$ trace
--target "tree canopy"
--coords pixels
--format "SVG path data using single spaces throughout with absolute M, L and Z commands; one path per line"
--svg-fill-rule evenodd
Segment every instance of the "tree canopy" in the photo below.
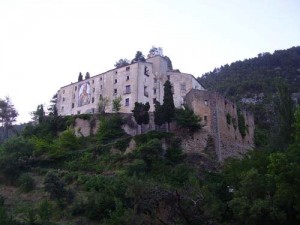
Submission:
M 12 127 L 13 123 L 15 122 L 18 115 L 18 113 L 16 110 L 9 97 L 5 97 L 5 99 L 0 99 L 0 121 L 6 132 L 6 137 L 8 134 L 8 129 Z
M 148 102 L 145 104 L 137 102 L 135 102 L 135 106 L 133 110 L 132 109 L 133 115 L 138 125 L 147 124 L 149 123 L 149 114 L 148 112 L 150 108 L 150 106 Z
M 167 80 L 164 85 L 164 89 L 163 106 L 163 110 L 165 121 L 169 123 L 173 120 L 175 113 L 175 108 L 174 101 L 173 97 L 172 86 L 169 80 Z
M 139 62 L 139 61 L 143 62 L 147 61 L 146 60 L 142 52 L 141 51 L 137 51 L 135 57 L 131 62 L 132 63 Z
M 129 65 L 130 63 L 130 61 L 129 60 L 124 58 L 125 59 L 120 59 L 116 62 L 114 66 L 117 68 L 118 68 Z

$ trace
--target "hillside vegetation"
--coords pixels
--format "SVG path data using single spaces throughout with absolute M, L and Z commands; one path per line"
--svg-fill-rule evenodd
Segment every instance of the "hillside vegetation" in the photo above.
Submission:
M 271 114 L 274 114 L 273 101 L 274 94 L 278 91 L 278 83 L 282 82 L 287 84 L 290 93 L 294 94 L 295 98 L 300 97 L 300 47 L 293 47 L 286 50 L 278 50 L 273 53 L 260 53 L 257 57 L 224 65 L 219 68 L 216 68 L 211 72 L 206 73 L 198 79 L 208 90 L 216 91 L 229 98 L 239 103 L 243 107 L 255 113 L 257 123 L 268 129 L 273 122 L 270 118 Z
M 76 117 L 89 121 L 91 127 L 96 123 L 93 115 L 81 115 L 61 117 L 54 113 L 46 118 L 40 105 L 35 113 L 37 123 L 28 125 L 23 132 L 0 143 L 0 225 L 130 225 L 264 225 L 300 225 L 300 107 L 291 99 L 290 90 L 297 90 L 295 83 L 283 76 L 267 90 L 263 89 L 254 93 L 263 93 L 262 100 L 257 100 L 255 95 L 246 95 L 250 89 L 241 89 L 237 96 L 226 92 L 228 97 L 233 97 L 241 102 L 243 98 L 256 99 L 252 102 L 243 102 L 250 108 L 262 113 L 256 116 L 260 124 L 255 135 L 256 147 L 241 159 L 229 159 L 222 163 L 215 161 L 213 140 L 201 154 L 185 154 L 180 147 L 180 141 L 202 127 L 198 125 L 201 120 L 188 110 L 176 110 L 174 117 L 183 132 L 162 132 L 154 131 L 132 137 L 127 135 L 120 127 L 126 122 L 118 113 L 100 116 L 100 125 L 97 133 L 88 137 L 75 136 L 74 124 Z M 136 104 L 135 117 L 141 119 L 139 127 L 146 123 L 145 112 L 149 108 L 142 104 Z M 222 79 L 214 78 L 216 83 L 211 80 L 211 88 L 228 90 L 223 86 L 226 75 L 221 75 Z M 219 71 L 202 78 L 208 80 L 223 73 Z M 264 113 L 271 111 L 272 119 L 265 122 Z M 238 87 L 237 81 L 228 82 L 229 88 Z M 157 124 L 170 122 L 157 117 Z M 263 54 L 258 58 L 273 57 L 268 54 Z M 157 115 L 164 110 L 156 110 Z M 252 82 L 249 75 L 244 75 Z M 262 83 L 268 81 L 262 78 Z M 291 48 L 299 52 L 298 48 Z

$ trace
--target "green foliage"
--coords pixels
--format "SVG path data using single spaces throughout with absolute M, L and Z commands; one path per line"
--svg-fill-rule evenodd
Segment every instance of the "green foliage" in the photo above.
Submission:
M 187 131 L 192 133 L 197 131 L 201 129 L 201 123 L 200 125 L 201 119 L 199 116 L 195 115 L 193 111 L 187 108 L 184 109 L 180 108 L 182 109 L 176 109 L 175 114 L 175 119 L 176 123 L 179 127 L 187 130 Z
M 162 150 L 161 143 L 159 139 L 153 139 L 148 142 L 140 146 L 137 150 L 139 155 L 140 155 L 141 159 L 143 159 L 146 164 L 148 170 L 151 170 L 153 162 L 162 156 Z
M 161 126 L 165 121 L 163 107 L 157 100 L 155 103 L 154 119 L 155 124 L 159 126 Z
M 300 46 L 282 50 L 277 50 L 272 54 L 266 54 L 264 53 L 257 57 L 234 62 L 229 65 L 227 64 L 215 69 L 210 72 L 205 74 L 198 79 L 201 84 L 209 90 L 216 91 L 237 102 L 242 105 L 245 109 L 253 112 L 255 116 L 255 123 L 264 129 L 270 129 L 273 123 L 275 113 L 272 106 L 273 102 L 272 96 L 278 91 L 276 87 L 277 83 L 276 78 L 278 77 L 285 81 L 288 85 L 291 93 L 295 93 L 299 92 L 300 81 L 299 77 L 300 59 Z
M 79 145 L 79 143 L 77 137 L 75 135 L 73 130 L 69 129 L 64 131 L 60 134 L 58 141 L 58 146 L 62 149 L 63 149 L 67 151 L 72 150 L 74 150 L 78 149 Z
M 78 78 L 78 82 L 79 82 L 83 80 L 83 76 L 81 72 L 80 71 Z
M 226 113 L 226 121 L 228 125 L 230 125 L 232 121 L 232 117 L 230 113 Z
M 121 105 L 122 99 L 122 97 L 120 96 L 118 97 L 116 97 L 112 102 L 112 111 L 117 112 L 119 112 L 121 108 L 122 104 Z
M 247 132 L 246 128 L 245 119 L 243 114 L 239 111 L 238 112 L 238 125 L 239 131 L 243 139 L 246 135 L 246 130 Z
M 42 123 L 44 119 L 45 115 L 44 109 L 42 103 L 40 106 L 39 104 L 36 111 L 32 112 L 33 120 L 37 122 Z
M 131 62 L 131 63 L 140 62 L 138 61 L 145 62 L 146 61 L 144 56 L 142 52 L 141 51 L 137 51 L 135 57 Z
M 287 85 L 282 82 L 283 81 L 278 81 L 278 84 L 276 85 L 277 91 L 276 96 L 274 102 L 275 110 L 276 114 L 275 123 L 273 127 L 274 136 L 273 141 L 275 149 L 277 147 L 278 149 L 286 147 L 290 144 L 292 140 L 293 126 L 292 126 L 294 122 L 294 104 L 291 98 L 291 94 L 289 92 Z
M 50 220 L 54 212 L 54 210 L 53 206 L 51 202 L 47 200 L 43 200 L 43 201 L 39 203 L 37 211 L 37 213 L 39 217 L 39 220 L 43 223 L 41 224 L 46 224 L 50 222 Z
M 300 108 L 299 105 L 295 111 L 295 121 L 294 125 L 295 133 L 295 139 L 296 143 L 300 143 Z
M 47 174 L 44 181 L 44 185 L 45 191 L 49 193 L 50 195 L 50 199 L 58 201 L 62 208 L 63 207 L 65 203 L 70 203 L 72 202 L 74 198 L 74 194 L 71 190 L 67 190 L 63 181 L 55 174 L 50 172 L 51 173 L 47 173 Z
M 9 215 L 8 215 L 4 206 L 4 200 L 2 196 L 1 195 L 0 208 L 0 224 L 7 225 L 14 225 L 16 224 Z
M 148 112 L 150 108 L 150 106 L 148 102 L 146 104 L 135 102 L 135 106 L 133 110 L 132 109 L 133 115 L 134 117 L 136 122 L 140 125 L 144 124 L 148 124 L 149 122 L 149 114 Z
M 0 99 L 0 124 L 1 122 L 3 127 L 4 127 L 6 139 L 8 136 L 8 129 L 10 129 L 15 121 L 18 115 L 18 113 L 14 107 L 9 97 L 5 97 L 5 99 L 4 100 Z
M 123 123 L 121 117 L 118 115 L 114 115 L 110 117 L 102 117 L 100 120 L 100 124 L 99 129 L 97 135 L 98 139 L 101 144 L 106 144 L 113 140 L 114 140 L 123 136 L 124 135 L 124 131 L 122 130 L 121 126 Z
M 167 80 L 164 85 L 164 91 L 163 104 L 163 108 L 164 120 L 169 123 L 174 119 L 175 113 L 175 107 L 174 103 L 172 90 L 172 86 L 169 80 Z
M 115 64 L 114 66 L 117 68 L 118 68 L 129 65 L 130 61 L 127 59 L 119 59 Z
M 19 177 L 18 182 L 18 183 L 20 191 L 26 193 L 31 191 L 34 190 L 35 186 L 35 182 L 33 178 L 28 174 L 23 174 Z

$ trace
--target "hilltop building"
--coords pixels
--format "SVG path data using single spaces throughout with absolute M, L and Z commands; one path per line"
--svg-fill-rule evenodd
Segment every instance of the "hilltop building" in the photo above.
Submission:
M 71 115 L 87 113 L 97 113 L 99 104 L 104 99 L 109 100 L 104 112 L 109 113 L 113 113 L 112 101 L 116 98 L 121 96 L 122 102 L 120 112 L 130 116 L 136 102 L 144 103 L 149 102 L 150 106 L 150 112 L 156 110 L 154 106 L 156 101 L 163 103 L 164 89 L 164 82 L 169 79 L 173 87 L 173 95 L 175 107 L 179 108 L 186 105 L 202 118 L 202 123 L 203 127 L 200 132 L 193 133 L 193 137 L 186 137 L 182 138 L 182 147 L 186 152 L 195 153 L 201 153 L 212 145 L 217 159 L 221 161 L 229 157 L 243 154 L 254 146 L 254 115 L 244 111 L 238 113 L 236 104 L 216 93 L 205 90 L 192 74 L 182 73 L 178 70 L 172 70 L 168 69 L 168 62 L 162 55 L 150 55 L 148 59 L 144 62 L 136 62 L 129 65 L 113 69 L 78 82 L 60 88 L 57 95 L 57 110 L 59 115 Z M 81 135 L 88 136 L 91 131 L 90 123 L 82 121 L 77 117 L 76 127 L 81 131 Z M 136 127 L 129 126 L 125 124 L 123 128 L 129 135 L 135 135 L 137 130 Z M 155 126 L 152 112 L 150 118 L 150 122 L 146 130 L 154 130 Z M 245 129 L 243 135 L 239 129 L 239 115 L 243 117 L 243 125 Z M 176 125 L 172 124 L 171 129 L 176 130 Z
M 191 89 L 204 90 L 201 84 L 197 81 L 193 75 L 179 72 L 178 70 L 168 70 L 168 65 L 166 59 L 159 55 L 147 58 L 145 62 L 138 62 L 122 67 L 113 69 L 103 73 L 96 75 L 84 80 L 60 88 L 57 94 L 57 110 L 59 115 L 72 115 L 86 113 L 97 113 L 99 103 L 104 99 L 108 99 L 108 104 L 104 111 L 108 113 L 113 112 L 112 101 L 120 95 L 122 99 L 120 112 L 125 113 L 130 113 L 134 108 L 135 101 L 143 103 L 149 102 L 150 106 L 150 112 L 154 112 L 154 104 L 156 101 L 163 102 L 164 90 L 164 82 L 169 79 L 173 87 L 174 99 L 175 106 L 179 107 L 183 104 L 185 96 Z

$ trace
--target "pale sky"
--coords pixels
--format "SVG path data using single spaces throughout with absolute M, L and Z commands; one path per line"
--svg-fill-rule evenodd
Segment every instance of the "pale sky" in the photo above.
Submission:
M 92 76 L 106 71 L 113 68 L 116 61 L 121 58 L 132 59 L 138 50 L 142 51 L 146 57 L 151 46 L 162 47 L 165 55 L 169 56 L 173 63 L 173 67 L 178 69 L 182 72 L 190 73 L 197 77 L 227 63 L 254 57 L 260 52 L 272 52 L 300 45 L 300 0 L 294 0 L 119 0 L 0 0 L 0 99 L 8 95 L 19 113 L 18 122 L 26 122 L 31 119 L 30 112 L 36 110 L 37 105 L 42 104 L 48 105 L 51 98 L 61 86 L 76 82 L 80 71 L 84 74 L 88 71 Z

